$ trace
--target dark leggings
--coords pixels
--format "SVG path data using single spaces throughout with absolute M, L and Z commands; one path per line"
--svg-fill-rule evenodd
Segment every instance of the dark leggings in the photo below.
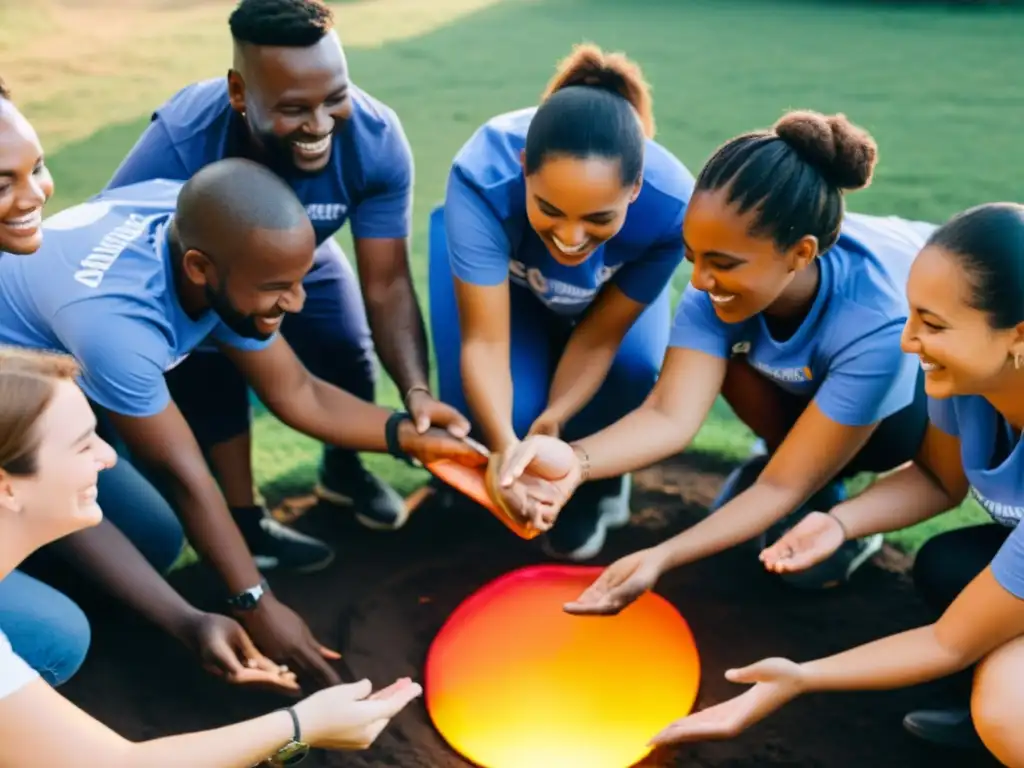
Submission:
M 978 576 L 990 563 L 1013 529 L 996 523 L 988 523 L 944 532 L 928 540 L 921 548 L 916 557 L 913 570 L 914 585 L 922 598 L 937 615 L 943 613 L 974 578 Z

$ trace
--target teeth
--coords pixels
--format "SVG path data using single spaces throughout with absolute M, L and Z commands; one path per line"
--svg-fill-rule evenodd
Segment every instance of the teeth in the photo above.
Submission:
M 320 154 L 328 149 L 333 135 L 329 134 L 314 142 L 303 142 L 295 141 L 294 144 L 303 152 L 309 154 Z
M 8 228 L 18 230 L 30 231 L 40 227 L 42 220 L 42 214 L 40 209 L 36 209 L 35 211 L 23 216 L 5 221 L 4 223 Z
M 560 251 L 568 255 L 572 255 L 580 253 L 591 243 L 589 238 L 584 239 L 582 242 L 574 246 L 565 245 L 557 236 L 552 235 L 552 239 Z
M 921 361 L 921 368 L 926 372 L 938 370 L 941 366 L 933 362 L 927 361 L 922 358 Z
M 713 303 L 721 304 L 728 303 L 736 297 L 733 295 L 724 295 L 718 294 L 710 293 L 708 294 Z

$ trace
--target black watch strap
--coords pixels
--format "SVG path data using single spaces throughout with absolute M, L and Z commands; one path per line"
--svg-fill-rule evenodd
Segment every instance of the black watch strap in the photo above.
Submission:
M 270 759 L 271 765 L 284 767 L 296 765 L 301 762 L 308 756 L 310 749 L 308 744 L 303 741 L 299 719 L 293 707 L 287 707 L 284 711 L 288 712 L 292 720 L 293 726 L 293 738 Z
M 399 425 L 406 420 L 411 420 L 410 413 L 403 411 L 396 411 L 389 416 L 385 426 L 385 434 L 387 449 L 389 454 L 404 461 L 412 466 L 418 465 L 401 447 L 398 435 Z

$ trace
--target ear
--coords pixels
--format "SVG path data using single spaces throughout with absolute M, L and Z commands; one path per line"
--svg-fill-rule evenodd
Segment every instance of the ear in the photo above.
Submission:
M 1024 322 L 1020 322 L 1015 328 L 1015 337 L 1011 343 L 1010 352 L 1011 361 L 1017 370 L 1024 372 Z
M 13 514 L 19 514 L 22 509 L 21 503 L 16 496 L 10 478 L 6 473 L 0 472 L 0 513 L 6 512 Z
M 230 106 L 239 114 L 244 114 L 246 110 L 245 99 L 246 92 L 245 83 L 240 73 L 234 69 L 229 69 L 227 76 L 228 93 Z
M 631 204 L 635 202 L 638 198 L 642 188 L 643 184 L 643 177 L 642 172 L 640 176 L 634 184 L 632 188 L 630 197 L 629 202 Z
M 214 266 L 210 258 L 204 252 L 194 249 L 189 249 L 182 255 L 182 270 L 187 280 L 198 286 L 207 286 L 210 282 L 210 275 L 214 271 Z
M 790 248 L 786 255 L 791 271 L 799 271 L 809 266 L 818 255 L 818 242 L 817 238 L 811 235 L 806 235 Z
M 520 161 L 521 167 L 525 176 L 526 166 L 526 157 L 525 148 L 520 151 Z

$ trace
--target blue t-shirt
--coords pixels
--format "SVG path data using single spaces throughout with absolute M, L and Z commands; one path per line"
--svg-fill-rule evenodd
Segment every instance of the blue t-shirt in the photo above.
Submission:
M 993 572 L 1001 585 L 1015 596 L 1024 599 L 1024 526 L 1018 525 L 1024 516 L 1024 441 L 987 400 L 981 396 L 971 395 L 928 400 L 929 418 L 936 427 L 959 439 L 963 469 L 971 489 L 971 494 L 996 522 L 1016 529 L 1001 548 L 992 563 Z M 995 455 L 1001 441 L 1011 449 L 1002 461 Z
M 814 400 L 825 416 L 842 425 L 861 426 L 876 423 L 913 402 L 919 370 L 919 359 L 900 350 L 900 336 L 909 312 L 905 291 L 910 265 L 935 226 L 929 224 L 847 213 L 838 243 L 819 257 L 820 284 L 811 308 L 796 332 L 782 342 L 773 338 L 762 314 L 739 323 L 725 323 L 716 316 L 709 295 L 688 285 L 677 308 L 669 345 L 698 350 L 723 358 L 744 353 L 749 363 L 785 391 Z
M 330 161 L 325 170 L 313 175 L 296 173 L 285 178 L 304 205 L 314 226 L 318 245 L 334 234 L 350 219 L 353 238 L 405 238 L 410 233 L 414 171 L 411 149 L 395 112 L 354 85 L 349 86 L 352 114 L 335 134 Z M 220 77 L 186 86 L 153 113 L 151 122 L 109 182 L 108 189 L 157 178 L 187 180 L 202 167 L 217 160 L 242 155 L 245 125 L 229 103 L 226 79 Z
M 119 414 L 141 417 L 159 414 L 171 401 L 163 373 L 178 364 L 207 336 L 232 346 L 248 350 L 264 348 L 270 341 L 243 338 L 226 327 L 211 309 L 194 319 L 188 316 L 179 304 L 168 247 L 168 227 L 182 183 L 156 180 L 105 192 L 43 221 L 44 240 L 39 251 L 29 256 L 0 258 L 0 344 L 65 352 L 75 357 L 83 369 L 80 384 L 87 396 L 102 407 Z
M 680 161 L 654 141 L 647 140 L 641 192 L 629 208 L 623 227 L 615 236 L 595 250 L 586 261 L 576 267 L 559 264 L 527 221 L 525 183 L 520 157 L 535 107 L 499 115 L 481 126 L 455 156 L 449 178 L 445 202 L 445 227 L 452 273 L 462 281 L 476 285 L 496 285 L 507 279 L 528 289 L 551 310 L 565 316 L 577 316 L 591 304 L 601 287 L 609 280 L 634 301 L 647 305 L 658 297 L 683 259 L 682 221 L 694 184 L 693 177 Z

